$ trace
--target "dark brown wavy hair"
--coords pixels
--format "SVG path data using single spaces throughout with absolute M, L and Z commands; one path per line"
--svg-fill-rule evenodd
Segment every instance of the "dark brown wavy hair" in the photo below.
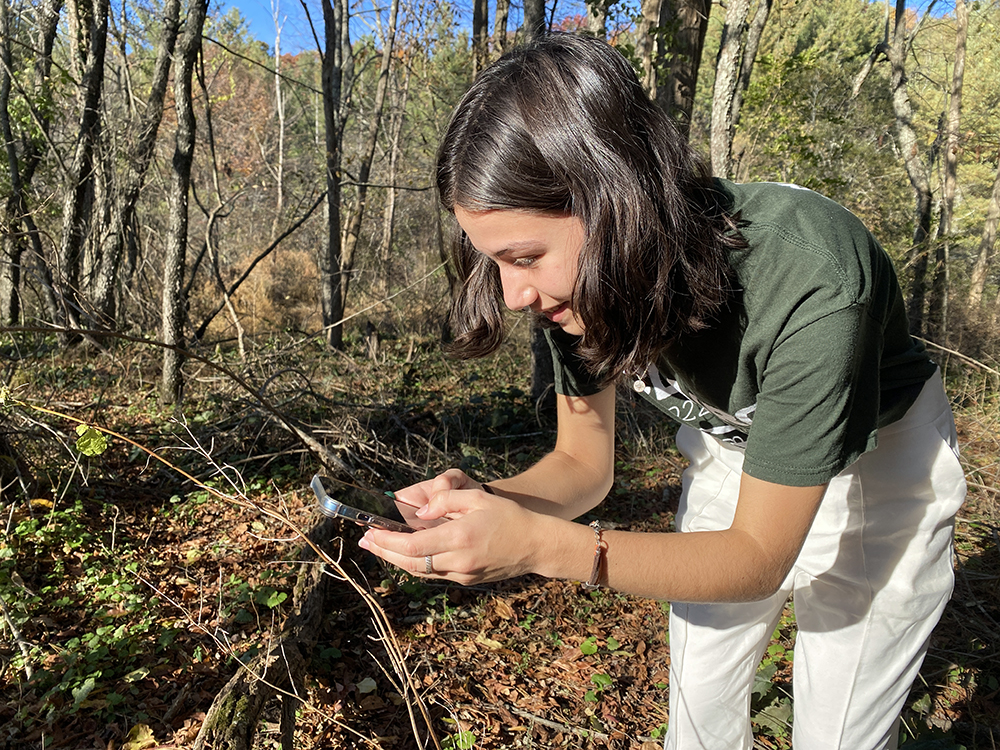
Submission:
M 643 371 L 661 350 L 683 336 L 708 328 L 728 302 L 732 284 L 727 249 L 746 246 L 704 162 L 682 138 L 671 121 L 649 100 L 628 60 L 602 40 L 568 34 L 552 34 L 508 54 L 482 72 L 457 107 L 438 153 L 437 184 L 444 207 L 453 213 L 456 204 L 470 211 L 517 209 L 577 216 L 586 230 L 571 307 L 586 329 L 578 350 L 590 369 L 610 380 L 625 372 Z M 464 358 L 483 356 L 496 350 L 504 336 L 502 289 L 496 263 L 476 252 L 460 229 L 452 253 L 462 284 L 451 311 L 452 353 Z

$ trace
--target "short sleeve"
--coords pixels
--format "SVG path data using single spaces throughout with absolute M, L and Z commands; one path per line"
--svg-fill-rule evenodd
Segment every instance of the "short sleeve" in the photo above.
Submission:
M 881 350 L 880 327 L 867 317 L 864 305 L 853 305 L 836 311 L 798 328 L 778 342 L 770 354 L 762 372 L 756 410 L 747 441 L 744 471 L 759 479 L 792 486 L 810 486 L 825 483 L 876 445 L 879 409 L 879 362 Z
M 567 334 L 558 329 L 546 329 L 545 334 L 553 356 L 554 380 L 556 393 L 568 396 L 587 396 L 595 394 L 603 390 L 600 379 L 589 373 L 583 360 L 575 351 L 581 337 Z

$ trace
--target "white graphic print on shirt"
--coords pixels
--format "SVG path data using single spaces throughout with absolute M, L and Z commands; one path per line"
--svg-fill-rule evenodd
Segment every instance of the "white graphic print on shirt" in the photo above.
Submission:
M 661 375 L 654 364 L 649 364 L 643 380 L 644 388 L 637 391 L 661 410 L 678 421 L 706 432 L 722 442 L 741 448 L 745 447 L 748 434 L 756 404 L 740 409 L 733 415 L 703 403 L 685 392 L 676 381 Z

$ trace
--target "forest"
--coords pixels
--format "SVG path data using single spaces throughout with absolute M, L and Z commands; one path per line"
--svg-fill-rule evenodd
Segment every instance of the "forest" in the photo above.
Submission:
M 321 515 L 308 483 L 315 472 L 332 476 L 341 500 L 379 514 L 393 511 L 383 494 L 456 466 L 484 481 L 521 471 L 551 449 L 555 434 L 551 385 L 536 329 L 514 314 L 498 354 L 463 362 L 444 353 L 450 303 L 458 282 L 448 254 L 454 219 L 440 208 L 433 179 L 437 147 L 453 108 L 478 72 L 509 49 L 550 30 L 601 36 L 624 53 L 651 94 L 721 178 L 794 183 L 831 197 L 862 218 L 896 263 L 912 329 L 941 367 L 956 416 L 969 495 L 956 527 L 956 589 L 901 717 L 901 746 L 910 750 L 995 749 L 1000 738 L 1000 266 L 996 251 L 1000 197 L 1000 1 L 592 0 L 585 1 L 299 0 L 295 43 L 288 42 L 287 9 L 272 0 L 273 34 L 254 36 L 241 8 L 194 0 L 0 0 L 0 126 L 6 160 L 0 171 L 0 666 L 0 742 L 7 748 L 97 748 L 101 750 L 299 748 L 657 748 L 668 722 L 669 604 L 532 576 L 470 588 L 412 577 L 358 550 L 359 527 Z M 673 429 L 625 392 L 617 413 L 616 481 L 599 514 L 617 529 L 672 531 L 684 462 L 673 444 Z M 791 748 L 794 609 L 787 607 L 757 674 L 751 708 L 756 748 Z

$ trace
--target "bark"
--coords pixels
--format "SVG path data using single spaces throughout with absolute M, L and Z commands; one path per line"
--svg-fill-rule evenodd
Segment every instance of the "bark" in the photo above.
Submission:
M 21 316 L 20 283 L 21 260 L 26 246 L 20 233 L 21 217 L 27 212 L 19 162 L 9 115 L 9 106 L 14 66 L 11 45 L 10 9 L 6 0 L 0 0 L 0 134 L 3 138 L 8 165 L 11 191 L 5 203 L 4 212 L 0 219 L 0 303 L 0 325 L 18 325 Z
M 168 221 L 162 297 L 162 341 L 172 347 L 183 346 L 186 317 L 186 298 L 183 291 L 188 235 L 188 198 L 195 140 L 195 119 L 192 97 L 192 82 L 196 61 L 201 49 L 202 32 L 209 0 L 190 0 L 183 34 L 177 46 L 174 88 L 177 128 L 168 193 Z M 165 405 L 179 402 L 182 383 L 181 368 L 182 360 L 180 352 L 172 348 L 165 348 L 160 387 L 160 398 Z
M 944 343 L 948 338 L 950 280 L 949 275 L 950 245 L 953 232 L 953 215 L 955 198 L 957 190 L 957 169 L 959 150 L 960 126 L 968 21 L 968 10 L 964 0 L 957 0 L 955 7 L 956 29 L 955 55 L 947 121 L 942 202 L 931 297 L 928 307 L 928 320 L 931 336 Z
M 522 30 L 526 42 L 531 42 L 544 34 L 547 26 L 545 18 L 545 4 L 544 0 L 525 0 L 524 5 L 524 16 Z
M 754 64 L 764 30 L 773 4 L 773 0 L 759 0 L 756 13 L 748 31 L 746 45 L 743 52 L 743 57 L 739 75 L 739 81 L 734 94 L 732 106 L 732 118 L 733 128 L 738 127 L 743 97 L 749 86 Z
M 489 4 L 488 0 L 473 0 L 472 35 L 473 65 L 473 77 L 477 76 L 489 63 L 489 37 L 488 24 Z
M 655 86 L 653 93 L 654 99 L 675 122 L 685 138 L 689 137 L 690 126 L 701 59 L 711 6 L 710 0 L 662 0 L 659 17 L 659 27 L 669 33 L 669 38 L 661 41 L 664 48 L 658 56 L 660 60 L 658 66 L 663 77 L 663 84 Z
M 125 249 L 137 242 L 132 233 L 137 220 L 136 209 L 154 151 L 163 113 L 173 54 L 179 28 L 180 0 L 167 0 L 162 9 L 163 26 L 150 86 L 150 93 L 141 114 L 132 116 L 128 131 L 137 134 L 127 148 L 127 157 L 124 161 L 125 171 L 118 189 L 106 189 L 105 196 L 114 200 L 103 213 L 108 216 L 107 228 L 102 239 L 96 275 L 90 296 L 97 324 L 113 328 L 115 321 L 115 293 Z
M 285 102 L 281 85 L 282 78 L 280 73 L 281 63 L 280 42 L 282 25 L 279 21 L 278 6 L 276 0 L 272 6 L 275 29 L 275 68 L 274 72 L 275 86 L 275 109 L 278 122 L 278 140 L 277 163 L 274 172 L 276 183 L 276 190 L 275 213 L 270 232 L 270 241 L 273 242 L 277 235 L 283 211 L 284 197 L 284 166 L 285 114 Z
M 493 44 L 498 54 L 502 55 L 507 51 L 508 45 L 508 24 L 510 5 L 510 0 L 496 0 L 496 6 L 494 19 Z
M 598 38 L 606 38 L 607 34 L 607 18 L 609 7 L 615 0 L 587 0 L 587 27 L 590 34 Z
M 365 213 L 369 180 L 377 144 L 388 86 L 390 68 L 393 56 L 399 4 L 399 0 L 391 0 L 386 38 L 383 42 L 383 49 L 369 129 L 358 174 L 358 182 L 356 202 L 344 237 L 341 280 L 341 303 L 340 316 L 342 319 L 349 288 L 350 275 Z
M 670 0 L 642 0 L 640 9 L 636 39 L 636 49 L 640 59 L 642 84 L 651 98 L 656 99 L 657 95 L 656 47 L 657 35 L 656 28 L 660 17 L 661 3 L 666 4 Z
M 891 96 L 899 145 L 914 195 L 914 230 L 908 264 L 911 270 L 907 307 L 911 333 L 921 336 L 924 326 L 924 311 L 932 205 L 930 183 L 927 169 L 922 161 L 917 133 L 913 127 L 913 112 L 907 89 L 907 79 L 905 60 L 909 42 L 906 26 L 906 0 L 897 0 L 892 37 L 886 48 L 891 67 Z
M 970 287 L 967 304 L 974 317 L 982 304 L 986 280 L 990 269 L 997 232 L 1000 221 L 1000 166 L 998 166 L 988 207 L 985 223 L 971 276 Z
M 94 178 L 95 156 L 101 125 L 99 109 L 104 79 L 109 7 L 109 0 L 92 0 L 90 7 L 74 1 L 70 5 L 71 64 L 80 81 L 79 126 L 62 207 L 62 227 L 58 255 L 58 276 L 57 287 L 60 322 L 70 327 L 79 327 L 81 319 L 80 288 L 80 275 L 85 243 L 90 235 L 94 193 Z
M 716 65 L 716 75 L 712 108 L 710 148 L 712 171 L 716 177 L 730 178 L 732 167 L 732 142 L 735 125 L 733 118 L 733 105 L 740 80 L 740 68 L 744 55 L 744 41 L 747 29 L 746 19 L 749 13 L 750 0 L 731 0 L 727 9 Z
M 343 329 L 340 322 L 344 305 L 341 294 L 341 237 L 340 226 L 341 172 L 343 125 L 341 105 L 344 70 L 344 51 L 341 39 L 344 28 L 347 24 L 346 5 L 340 0 L 322 0 L 325 35 L 325 48 L 322 61 L 322 79 L 326 156 L 326 200 L 324 210 L 327 232 L 319 251 L 317 262 L 320 278 L 320 302 L 325 341 L 331 348 L 340 349 L 343 343 Z
M 59 23 L 62 0 L 42 0 L 38 12 L 37 54 L 34 73 L 34 90 L 36 98 L 49 99 L 49 80 L 52 64 L 52 53 Z M 50 262 L 45 253 L 41 234 L 29 210 L 22 217 L 32 251 L 32 262 L 29 267 L 41 292 L 43 305 L 49 321 L 54 323 L 58 321 L 58 305 Z M 35 140 L 22 135 L 23 167 L 21 178 L 23 188 L 26 192 L 43 154 Z M 42 133 L 48 135 L 51 107 L 46 112 L 36 113 L 37 123 Z

